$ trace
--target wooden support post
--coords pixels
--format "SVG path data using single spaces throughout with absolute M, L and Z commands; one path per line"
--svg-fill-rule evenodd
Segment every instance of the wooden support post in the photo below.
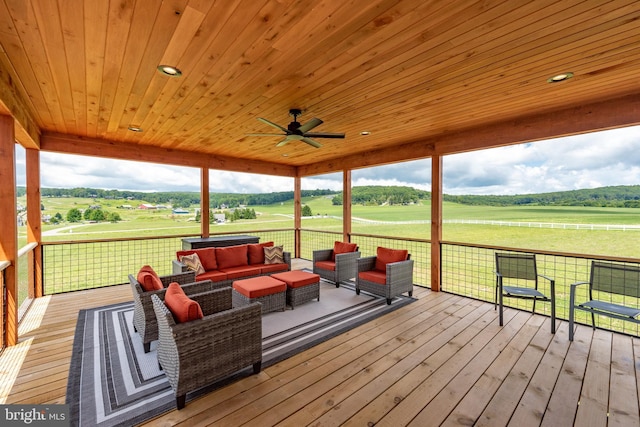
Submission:
M 201 237 L 206 238 L 210 236 L 210 211 L 209 206 L 210 202 L 209 185 L 209 170 L 207 167 L 201 168 L 201 201 L 200 205 L 201 215 Z
M 343 173 L 343 242 L 350 242 L 351 229 L 352 221 L 352 201 L 351 170 L 344 170 Z
M 40 165 L 39 150 L 28 148 L 26 150 L 26 194 L 27 216 L 27 239 L 28 243 L 36 243 L 37 246 L 29 253 L 29 287 L 28 294 L 30 298 L 39 297 L 43 296 L 43 283 L 41 222 L 42 224 L 41 211 Z
M 299 259 L 301 256 L 301 218 L 302 214 L 301 201 L 301 177 L 297 175 L 294 179 L 294 246 L 295 244 L 294 257 Z
M 4 115 L 0 117 L 0 231 L 0 260 L 5 260 L 9 262 L 9 266 L 4 271 L 6 293 L 0 293 L 0 299 L 6 296 L 6 313 L 4 313 L 6 321 L 4 332 L 4 343 L 8 346 L 16 345 L 18 341 L 18 309 L 17 305 L 18 299 L 17 256 L 17 218 L 15 150 L 14 121 L 12 117 Z
M 432 156 L 432 177 L 431 200 L 431 289 L 434 291 L 440 291 L 441 285 L 441 251 L 442 229 L 442 156 L 438 155 Z

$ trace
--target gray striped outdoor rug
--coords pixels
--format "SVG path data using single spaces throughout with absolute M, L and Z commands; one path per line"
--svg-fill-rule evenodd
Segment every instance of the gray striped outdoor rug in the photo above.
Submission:
M 83 426 L 131 426 L 150 419 L 175 408 L 175 398 L 166 378 L 158 366 L 154 342 L 149 353 L 144 353 L 141 338 L 132 330 L 133 302 L 119 304 L 81 311 L 77 323 L 67 389 L 67 402 L 70 406 L 71 424 Z M 281 312 L 266 313 L 263 317 L 263 369 L 330 338 L 412 302 L 413 298 L 397 297 L 389 307 L 385 300 L 363 292 L 359 295 L 355 295 L 353 283 L 343 283 L 338 289 L 332 284 L 321 281 L 320 301 L 312 301 Z M 187 396 L 187 403 L 194 398 L 238 379 L 253 374 L 249 367 L 230 378 Z

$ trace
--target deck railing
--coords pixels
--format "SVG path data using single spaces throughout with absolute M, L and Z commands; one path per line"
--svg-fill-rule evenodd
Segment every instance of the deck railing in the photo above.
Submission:
M 50 294 L 126 283 L 128 274 L 136 271 L 144 264 L 150 264 L 161 274 L 169 274 L 171 270 L 171 260 L 182 246 L 181 239 L 189 235 L 151 238 L 121 239 L 43 243 L 44 273 L 44 294 Z M 452 242 L 442 242 L 441 287 L 443 291 L 494 303 L 495 292 L 494 255 L 496 251 L 536 253 L 539 272 L 554 278 L 556 282 L 556 310 L 558 319 L 568 319 L 569 288 L 571 283 L 588 280 L 591 260 L 602 260 L 639 265 L 640 260 L 635 259 L 527 250 L 503 247 Z M 429 240 L 352 233 L 350 237 L 351 242 L 357 243 L 363 256 L 375 255 L 377 246 L 408 249 L 414 261 L 414 284 L 427 287 L 430 282 L 430 255 L 431 245 Z M 311 260 L 313 250 L 331 248 L 335 240 L 342 240 L 342 233 L 318 230 L 304 229 L 300 231 L 301 241 L 301 258 Z M 259 236 L 261 241 L 272 241 L 283 245 L 285 251 L 295 253 L 295 229 L 245 231 L 241 233 Z M 596 316 L 596 325 L 601 328 L 640 336 L 640 330 L 637 324 Z M 639 302 L 637 298 L 602 295 L 598 299 L 638 306 Z M 505 299 L 505 305 L 531 312 L 531 304 L 515 299 Z M 550 311 L 549 304 L 539 303 L 536 307 L 536 312 L 549 315 Z M 590 324 L 591 320 L 587 313 L 577 312 L 577 322 Z M 579 294 L 577 299 L 586 299 L 586 294 Z M 216 235 L 237 234 L 233 233 L 217 233 Z

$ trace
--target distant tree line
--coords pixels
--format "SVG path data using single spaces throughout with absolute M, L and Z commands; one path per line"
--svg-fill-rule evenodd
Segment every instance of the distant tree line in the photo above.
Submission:
M 200 192 L 140 192 L 121 190 L 107 190 L 79 187 L 74 189 L 52 188 L 41 188 L 41 197 L 71 197 L 82 198 L 143 200 L 152 204 L 170 204 L 175 208 L 187 208 L 192 205 L 200 205 Z M 224 206 L 228 208 L 234 208 L 244 205 L 268 205 L 292 200 L 294 196 L 294 191 L 280 192 L 249 194 L 225 193 L 210 193 L 210 208 L 218 208 Z M 301 190 L 302 197 L 307 197 L 333 194 L 334 192 L 325 188 L 324 190 Z M 26 195 L 26 187 L 17 187 L 17 193 L 18 197 Z
M 428 200 L 431 196 L 429 192 L 405 186 L 357 186 L 352 188 L 352 204 L 371 205 L 381 205 L 385 204 L 392 205 L 400 205 L 413 203 L 417 203 L 421 200 Z M 332 205 L 343 205 L 343 196 L 341 192 L 332 199 Z
M 443 200 L 468 205 L 501 206 L 535 205 L 540 206 L 573 206 L 596 207 L 617 207 L 640 208 L 640 184 L 630 186 L 612 186 L 588 189 L 521 195 L 463 195 L 459 196 L 449 195 L 443 195 Z
M 588 189 L 520 195 L 443 195 L 443 201 L 469 205 L 500 206 L 517 206 L 521 205 L 615 207 L 640 208 L 640 185 L 630 185 L 628 186 L 612 186 Z M 53 188 L 41 188 L 42 197 L 70 197 L 143 200 L 155 204 L 171 204 L 175 207 L 188 208 L 191 204 L 200 204 L 200 193 L 192 192 L 165 192 L 145 193 L 141 192 L 84 188 L 65 189 Z M 416 203 L 420 200 L 430 200 L 432 193 L 405 186 L 357 186 L 352 188 L 352 203 L 364 205 L 392 205 Z M 254 194 L 214 193 L 210 194 L 210 208 L 218 209 L 275 204 L 290 201 L 294 196 L 293 191 Z M 343 205 L 343 194 L 325 188 L 324 190 L 302 190 L 302 197 L 334 195 L 331 202 L 335 205 Z M 18 196 L 25 194 L 25 187 L 17 187 Z

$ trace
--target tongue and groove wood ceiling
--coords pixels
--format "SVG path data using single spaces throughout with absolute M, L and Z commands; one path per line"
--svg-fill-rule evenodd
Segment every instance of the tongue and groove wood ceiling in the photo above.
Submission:
M 0 0 L 0 112 L 13 115 L 20 126 L 16 134 L 23 145 L 54 151 L 164 161 L 172 154 L 178 163 L 207 158 L 213 167 L 262 172 L 280 169 L 282 174 L 324 172 L 562 135 L 640 123 L 640 6 L 637 1 L 578 1 L 308 0 Z M 323 146 L 319 150 L 297 140 L 276 148 L 279 137 L 253 137 L 246 134 L 277 132 L 256 118 L 262 117 L 286 127 L 291 120 L 290 108 L 302 109 L 301 124 L 316 116 L 324 121 L 314 132 L 346 132 L 346 139 L 317 139 Z M 159 64 L 174 65 L 182 71 L 182 77 L 168 77 L 156 71 Z M 572 80 L 548 84 L 547 78 L 565 72 L 575 73 Z M 142 133 L 128 130 L 129 126 L 141 127 Z

